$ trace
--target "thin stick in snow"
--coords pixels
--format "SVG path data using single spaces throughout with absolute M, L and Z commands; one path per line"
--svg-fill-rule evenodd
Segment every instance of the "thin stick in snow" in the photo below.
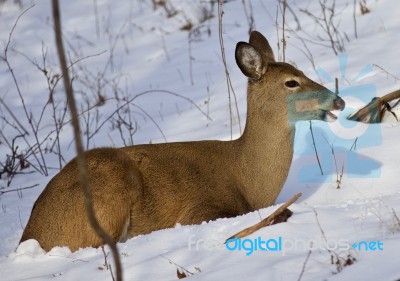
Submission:
M 225 243 L 229 240 L 231 239 L 238 238 L 243 238 L 251 234 L 264 227 L 268 226 L 280 215 L 285 211 L 286 211 L 289 206 L 295 202 L 301 197 L 302 193 L 297 193 L 299 194 L 294 195 L 290 200 L 282 205 L 275 211 L 269 216 L 264 219 L 258 223 L 239 232 L 234 235 L 233 235 L 226 240 Z

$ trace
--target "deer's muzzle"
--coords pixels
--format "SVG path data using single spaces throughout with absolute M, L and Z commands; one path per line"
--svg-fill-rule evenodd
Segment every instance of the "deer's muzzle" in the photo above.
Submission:
M 345 102 L 342 98 L 338 97 L 334 100 L 334 109 L 336 110 L 340 110 L 342 111 L 345 107 Z

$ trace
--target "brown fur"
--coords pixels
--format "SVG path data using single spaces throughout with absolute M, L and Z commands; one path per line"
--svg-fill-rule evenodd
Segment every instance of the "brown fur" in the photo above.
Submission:
M 172 227 L 177 223 L 186 224 L 195 224 L 223 217 L 232 217 L 265 207 L 274 203 L 287 177 L 292 158 L 293 125 L 288 120 L 285 97 L 291 93 L 310 91 L 320 91 L 323 99 L 331 101 L 328 110 L 338 107 L 332 104 L 339 98 L 322 86 L 310 80 L 300 71 L 288 64 L 274 62 L 272 50 L 264 37 L 257 32 L 253 32 L 249 44 L 242 42 L 238 44 L 236 59 L 240 68 L 249 77 L 247 118 L 245 131 L 239 139 L 232 141 L 208 141 L 139 145 L 122 148 L 98 148 L 86 152 L 89 171 L 89 179 L 92 192 L 95 212 L 101 226 L 117 240 L 123 241 L 127 238 L 160 229 Z M 37 239 L 46 251 L 55 246 L 69 246 L 72 251 L 89 246 L 97 247 L 103 244 L 90 227 L 86 217 L 83 192 L 79 182 L 76 158 L 61 170 L 48 184 L 33 206 L 32 213 L 20 242 L 32 238 Z M 285 82 L 289 79 L 296 79 L 301 86 L 295 89 L 285 88 Z M 240 44 L 246 47 L 242 50 Z

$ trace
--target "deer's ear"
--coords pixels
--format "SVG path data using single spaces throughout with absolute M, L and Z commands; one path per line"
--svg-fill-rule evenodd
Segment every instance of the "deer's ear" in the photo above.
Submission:
M 249 43 L 253 46 L 254 46 L 257 51 L 261 54 L 265 63 L 271 62 L 275 62 L 275 60 L 273 52 L 271 47 L 268 42 L 268 41 L 260 32 L 256 31 L 252 31 L 249 39 Z
M 264 64 L 262 56 L 253 46 L 245 42 L 239 42 L 236 46 L 235 56 L 236 62 L 239 67 L 245 76 L 256 80 L 260 79 L 267 69 L 267 65 Z

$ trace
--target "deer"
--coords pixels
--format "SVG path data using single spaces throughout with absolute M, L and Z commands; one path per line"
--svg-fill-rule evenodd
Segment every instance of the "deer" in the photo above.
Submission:
M 285 182 L 292 162 L 295 122 L 303 120 L 319 120 L 332 123 L 338 117 L 330 111 L 343 110 L 346 104 L 338 95 L 305 76 L 303 72 L 290 64 L 276 61 L 272 50 L 266 38 L 257 31 L 252 31 L 248 42 L 238 42 L 235 51 L 235 60 L 240 70 L 248 79 L 246 124 L 243 132 L 239 138 L 226 141 L 212 140 L 136 145 L 118 148 L 94 148 L 85 152 L 94 211 L 100 226 L 118 242 L 124 242 L 131 237 L 173 227 L 177 224 L 191 225 L 213 220 L 238 216 L 273 205 Z M 98 247 L 104 244 L 91 228 L 86 216 L 83 190 L 79 179 L 77 161 L 75 157 L 51 179 L 34 204 L 27 224 L 23 232 L 20 242 L 30 239 L 36 239 L 44 250 L 48 251 L 57 246 L 68 246 L 72 252 L 84 247 Z

